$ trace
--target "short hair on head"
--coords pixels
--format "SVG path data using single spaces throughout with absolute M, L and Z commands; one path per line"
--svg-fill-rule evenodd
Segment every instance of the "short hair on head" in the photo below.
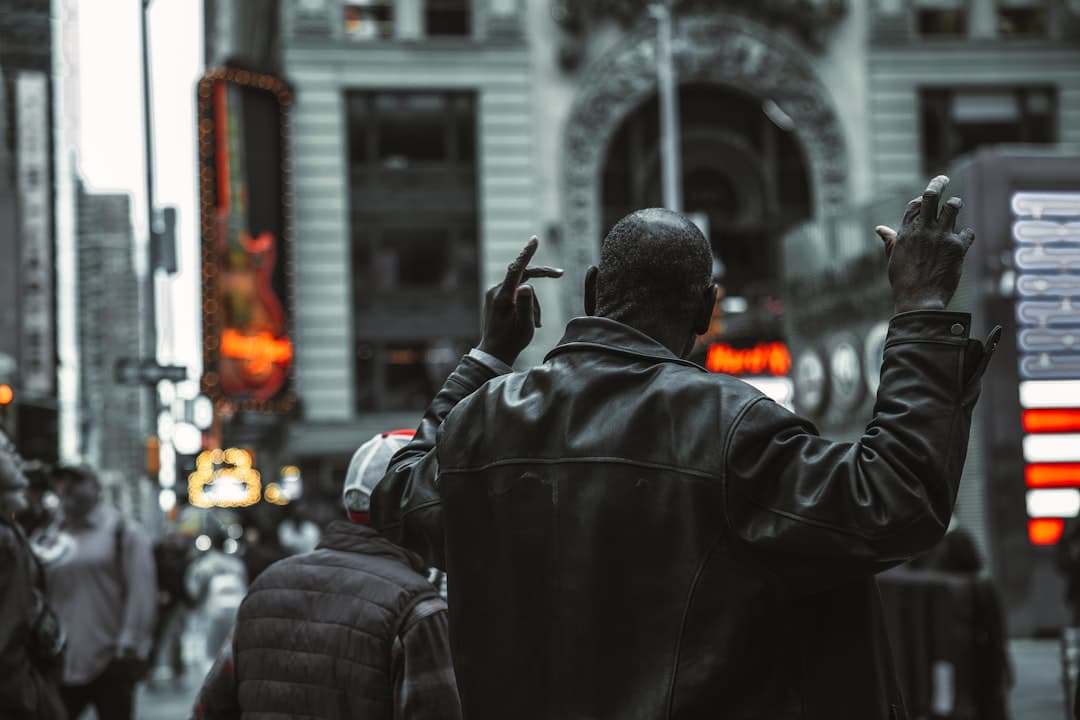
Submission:
M 690 319 L 700 306 L 702 292 L 712 283 L 712 252 L 709 243 L 697 226 L 683 215 L 660 207 L 634 211 L 617 222 L 604 239 L 601 246 L 596 311 L 599 315 L 630 324 L 630 320 L 652 324 L 677 322 Z

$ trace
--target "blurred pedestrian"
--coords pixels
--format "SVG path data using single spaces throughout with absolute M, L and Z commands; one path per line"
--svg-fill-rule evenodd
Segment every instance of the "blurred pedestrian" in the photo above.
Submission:
M 185 579 L 191 556 L 194 549 L 189 535 L 171 531 L 164 534 L 160 540 L 153 545 L 153 551 L 157 585 L 157 609 L 151 656 L 154 662 L 154 675 L 156 680 L 166 674 L 179 681 L 185 672 L 182 637 L 187 611 L 193 604 L 193 600 L 188 593 Z
M 279 545 L 286 551 L 293 554 L 300 554 L 309 552 L 315 549 L 319 542 L 321 533 L 319 528 L 298 505 L 291 503 L 285 507 L 285 516 L 279 524 L 277 533 Z
M 317 550 L 278 561 L 265 570 L 252 584 L 239 613 L 233 639 L 208 674 L 193 712 L 197 720 L 217 720 L 285 716 L 326 719 L 364 718 L 371 720 L 396 718 L 453 720 L 461 716 L 449 645 L 445 602 L 424 576 L 427 569 L 420 558 L 388 541 L 368 526 L 368 494 L 384 473 L 389 456 L 402 443 L 390 433 L 374 437 L 356 451 L 342 498 L 350 521 L 331 522 Z
M 372 499 L 373 525 L 448 572 L 452 643 L 464 714 L 470 718 L 903 718 L 904 714 L 873 574 L 930 548 L 945 532 L 959 485 L 973 408 L 992 349 L 968 338 L 971 316 L 944 310 L 956 289 L 973 232 L 954 230 L 960 199 L 940 205 L 947 178 L 939 177 L 907 207 L 899 233 L 880 225 L 897 312 L 890 322 L 874 418 L 858 443 L 831 442 L 819 436 L 814 426 L 734 377 L 711 373 L 685 360 L 696 336 L 707 331 L 716 300 L 710 244 L 687 217 L 663 209 L 640 210 L 620 220 L 602 242 L 599 265 L 585 273 L 585 317 L 571 320 L 561 341 L 538 367 L 512 374 L 510 366 L 530 342 L 540 318 L 532 278 L 558 276 L 557 269 L 527 266 L 537 248 L 535 237 L 508 269 L 504 282 L 488 292 L 482 343 L 464 358 L 432 401 L 412 443 L 396 455 Z
M 157 600 L 156 576 L 150 538 L 139 524 L 102 502 L 100 481 L 94 471 L 87 467 L 66 465 L 55 470 L 55 480 L 64 515 L 62 529 L 74 538 L 74 549 L 67 557 L 47 567 L 50 599 L 69 635 L 62 677 L 62 695 L 72 720 L 76 720 L 87 706 L 93 706 L 101 719 L 122 720 L 133 718 L 135 687 L 148 669 Z
M 202 634 L 205 639 L 205 654 L 202 658 L 206 663 L 199 669 L 204 672 L 217 656 L 235 622 L 237 610 L 249 585 L 245 565 L 234 552 L 225 552 L 225 545 L 229 543 L 228 526 L 224 522 L 209 526 L 206 533 L 196 540 L 197 554 L 190 564 L 185 581 L 187 595 L 193 600 L 194 607 L 189 619 L 188 627 Z M 236 542 L 232 540 L 231 545 L 236 546 Z
M 952 618 L 956 627 L 970 622 L 972 649 L 968 658 L 973 666 L 962 675 L 973 679 L 972 693 L 979 720 L 1005 720 L 1009 717 L 1008 702 L 1009 691 L 1014 681 L 1012 665 L 1008 650 L 1008 637 L 1005 615 L 1000 594 L 990 578 L 983 576 L 984 562 L 974 537 L 966 528 L 954 526 L 934 549 L 910 563 L 914 567 L 963 578 L 970 583 L 971 593 L 970 613 L 963 613 L 963 617 Z
M 29 483 L 21 471 L 18 457 L 5 448 L 0 450 L 0 716 L 6 720 L 64 720 L 66 713 L 55 682 L 63 647 L 63 633 L 47 602 L 42 572 L 20 527 L 14 522 L 14 515 L 27 511 L 29 504 L 25 494 Z
M 263 532 L 258 521 L 253 521 L 245 529 L 243 537 L 243 550 L 242 559 L 246 569 L 249 582 L 253 582 L 267 567 L 291 554 L 282 548 L 275 532 Z
M 74 549 L 74 540 L 70 534 L 62 531 L 62 512 L 59 499 L 52 487 L 52 468 L 38 461 L 32 461 L 24 464 L 24 472 L 30 482 L 28 494 L 29 504 L 28 510 L 20 515 L 18 519 L 28 537 L 31 547 L 40 563 L 46 567 L 67 557 Z

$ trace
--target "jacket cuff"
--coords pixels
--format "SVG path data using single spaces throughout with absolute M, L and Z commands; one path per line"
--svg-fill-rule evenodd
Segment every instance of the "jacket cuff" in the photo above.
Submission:
M 468 356 L 478 361 L 494 372 L 499 375 L 513 373 L 513 368 L 502 360 L 478 348 L 472 348 L 468 354 Z
M 953 343 L 960 345 L 966 344 L 971 328 L 971 313 L 930 310 L 916 310 L 896 314 L 890 321 L 886 347 L 897 343 L 910 342 L 923 342 L 927 341 Z

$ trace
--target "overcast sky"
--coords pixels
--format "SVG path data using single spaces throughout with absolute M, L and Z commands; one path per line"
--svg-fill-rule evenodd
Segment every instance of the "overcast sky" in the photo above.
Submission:
M 150 36 L 157 205 L 175 205 L 179 211 L 178 234 L 180 274 L 174 281 L 159 282 L 159 350 L 162 361 L 188 365 L 195 373 L 201 370 L 201 344 L 199 332 L 199 271 L 195 112 L 195 84 L 202 73 L 201 3 L 196 0 L 153 0 L 150 13 Z M 79 157 L 82 175 L 92 190 L 131 192 L 137 239 L 145 241 L 146 215 L 140 33 L 140 0 L 79 0 L 79 70 L 81 97 Z

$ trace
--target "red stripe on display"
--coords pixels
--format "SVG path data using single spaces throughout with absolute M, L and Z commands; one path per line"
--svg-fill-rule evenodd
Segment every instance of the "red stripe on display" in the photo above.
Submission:
M 1064 527 L 1064 520 L 1057 518 L 1041 518 L 1029 520 L 1028 524 L 1029 540 L 1034 545 L 1052 545 L 1057 543 L 1062 535 Z
M 1072 408 L 1048 408 L 1046 409 L 1028 409 L 1023 411 L 1022 421 L 1025 432 L 1031 433 L 1052 432 L 1071 432 L 1080 431 L 1080 409 Z
M 1080 463 L 1048 463 L 1046 464 L 1028 464 L 1025 469 L 1026 486 L 1033 488 L 1062 487 L 1080 487 Z

